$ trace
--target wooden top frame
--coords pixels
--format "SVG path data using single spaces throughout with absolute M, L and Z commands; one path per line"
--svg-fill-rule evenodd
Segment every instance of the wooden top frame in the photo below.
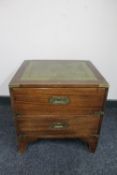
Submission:
M 50 87 L 99 87 L 108 87 L 108 83 L 95 67 L 90 61 L 72 60 L 25 60 L 20 67 L 14 76 L 9 84 L 9 87 L 45 87 L 43 88 Z

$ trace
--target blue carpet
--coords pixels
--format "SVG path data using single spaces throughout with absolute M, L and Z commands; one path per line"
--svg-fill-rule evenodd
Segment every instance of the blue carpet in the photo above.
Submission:
M 117 108 L 106 109 L 101 131 L 100 139 L 98 145 L 97 150 L 95 154 L 89 152 L 87 146 L 83 143 L 77 139 L 75 140 L 40 140 L 37 142 L 30 144 L 25 154 L 22 157 L 17 151 L 15 130 L 13 122 L 11 109 L 9 105 L 5 106 L 0 106 L 0 175 L 117 175 Z

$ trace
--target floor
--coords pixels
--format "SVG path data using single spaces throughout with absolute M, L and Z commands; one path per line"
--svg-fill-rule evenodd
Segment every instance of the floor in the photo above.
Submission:
M 12 114 L 11 109 L 9 105 L 0 105 L 0 175 L 116 175 L 117 173 L 117 108 L 110 108 L 106 109 L 104 118 L 102 126 L 100 138 L 96 153 L 94 154 L 89 152 L 85 144 L 78 139 L 74 140 L 40 140 L 38 142 L 30 144 L 27 151 L 24 155 L 20 155 L 17 151 L 16 139 L 15 130 L 12 118 Z

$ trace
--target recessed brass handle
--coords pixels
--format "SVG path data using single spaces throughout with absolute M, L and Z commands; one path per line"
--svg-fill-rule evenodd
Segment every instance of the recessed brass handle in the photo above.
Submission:
M 66 96 L 52 96 L 49 100 L 50 105 L 51 104 L 58 105 L 65 105 L 69 103 L 70 103 L 70 99 Z
M 28 135 L 22 134 L 21 134 L 17 137 L 20 139 L 25 139 L 27 136 Z
M 17 117 L 20 117 L 21 115 L 21 113 L 15 113 L 16 118 Z
M 54 122 L 56 123 L 52 123 L 50 127 L 50 128 L 55 129 L 61 129 L 69 127 L 68 126 L 68 124 L 64 122 Z

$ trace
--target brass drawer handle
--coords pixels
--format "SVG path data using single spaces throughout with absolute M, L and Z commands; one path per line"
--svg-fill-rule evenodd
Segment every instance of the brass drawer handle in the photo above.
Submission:
M 57 123 L 53 123 L 50 127 L 50 128 L 55 129 L 61 129 L 69 127 L 68 126 L 68 124 L 64 122 L 55 122 Z
M 69 103 L 70 103 L 70 99 L 66 96 L 52 96 L 49 100 L 50 105 L 51 104 L 58 105 L 65 105 Z
M 15 113 L 16 118 L 17 117 L 20 117 L 21 115 L 21 113 Z

